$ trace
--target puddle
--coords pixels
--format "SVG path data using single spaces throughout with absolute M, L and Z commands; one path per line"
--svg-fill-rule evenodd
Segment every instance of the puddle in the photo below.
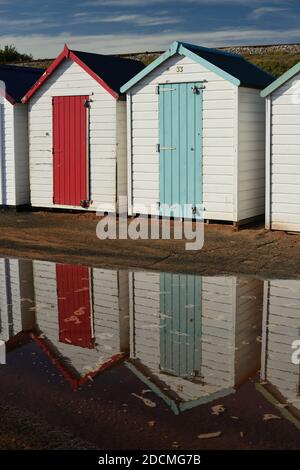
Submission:
M 299 363 L 300 333 L 300 281 L 284 280 L 263 281 L 235 277 L 214 277 L 164 273 L 118 271 L 39 261 L 0 259 L 0 363 L 0 384 L 2 400 L 73 432 L 103 448 L 172 448 L 173 442 L 184 448 L 195 448 L 212 445 L 216 448 L 274 448 L 297 447 L 300 435 L 300 368 Z

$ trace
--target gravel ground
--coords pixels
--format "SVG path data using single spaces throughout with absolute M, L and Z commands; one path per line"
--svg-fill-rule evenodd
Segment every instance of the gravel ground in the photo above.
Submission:
M 214 224 L 205 226 L 205 247 L 199 251 L 185 251 L 185 240 L 99 240 L 96 236 L 96 228 L 100 218 L 93 213 L 71 213 L 39 211 L 35 212 L 22 212 L 2 211 L 0 219 L 0 254 L 9 256 L 50 260 L 59 262 L 88 264 L 92 266 L 143 269 L 203 274 L 208 275 L 235 274 L 258 276 L 262 278 L 300 278 L 300 234 L 295 235 L 282 232 L 266 232 L 262 225 L 254 225 L 236 232 L 229 225 Z

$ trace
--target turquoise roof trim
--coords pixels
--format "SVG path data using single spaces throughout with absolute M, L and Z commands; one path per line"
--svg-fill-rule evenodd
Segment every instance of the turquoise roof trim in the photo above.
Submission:
M 263 90 L 261 92 L 261 97 L 266 97 L 273 93 L 275 91 L 298 73 L 300 72 L 300 62 L 298 62 L 298 63 L 286 72 L 280 77 Z
M 218 399 L 223 398 L 229 395 L 236 393 L 235 389 L 231 387 L 223 389 L 206 396 L 187 402 L 183 402 L 177 401 L 169 396 L 154 383 L 150 378 L 145 376 L 132 362 L 125 361 L 124 365 L 129 369 L 147 386 L 160 398 L 169 406 L 175 415 L 177 415 L 184 411 L 189 410 L 204 404 L 210 403 Z
M 125 93 L 151 72 L 171 57 L 178 53 L 178 54 L 192 58 L 196 62 L 206 67 L 213 72 L 219 75 L 223 78 L 238 86 L 240 85 L 240 81 L 226 72 L 197 55 L 187 49 L 186 46 L 189 44 L 174 41 L 168 50 L 149 65 L 120 88 L 120 93 Z M 199 46 L 192 46 L 198 49 L 206 49 Z M 232 55 L 229 52 L 228 55 Z
M 121 87 L 120 90 L 121 93 L 125 93 L 143 78 L 159 66 L 168 59 L 177 53 L 179 47 L 179 43 L 178 42 L 174 42 L 167 51 L 160 56 L 136 75 L 130 80 Z

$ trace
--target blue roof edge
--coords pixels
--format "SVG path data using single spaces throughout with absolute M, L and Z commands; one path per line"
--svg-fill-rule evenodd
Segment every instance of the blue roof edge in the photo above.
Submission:
M 180 44 L 177 40 L 171 44 L 171 45 L 167 51 L 165 52 L 130 80 L 126 83 L 120 88 L 121 93 L 125 93 L 143 78 L 160 65 L 166 60 L 176 54 L 179 48 Z
M 289 80 L 295 76 L 299 71 L 300 73 L 300 62 L 296 64 L 282 75 L 273 82 L 267 87 L 261 91 L 261 97 L 265 98 L 271 94 L 283 85 Z

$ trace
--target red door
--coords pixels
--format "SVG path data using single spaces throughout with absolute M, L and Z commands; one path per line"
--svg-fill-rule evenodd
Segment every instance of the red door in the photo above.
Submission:
M 93 348 L 93 338 L 90 296 L 90 288 L 89 269 L 85 267 L 73 265 L 56 265 L 56 272 L 58 305 L 59 323 L 59 341 L 65 343 L 86 348 Z
M 84 103 L 90 98 L 87 96 L 63 96 L 53 98 L 53 161 L 54 195 L 53 200 L 54 204 L 70 206 L 80 206 L 85 204 L 81 202 L 88 200 L 87 161 L 87 108 Z

